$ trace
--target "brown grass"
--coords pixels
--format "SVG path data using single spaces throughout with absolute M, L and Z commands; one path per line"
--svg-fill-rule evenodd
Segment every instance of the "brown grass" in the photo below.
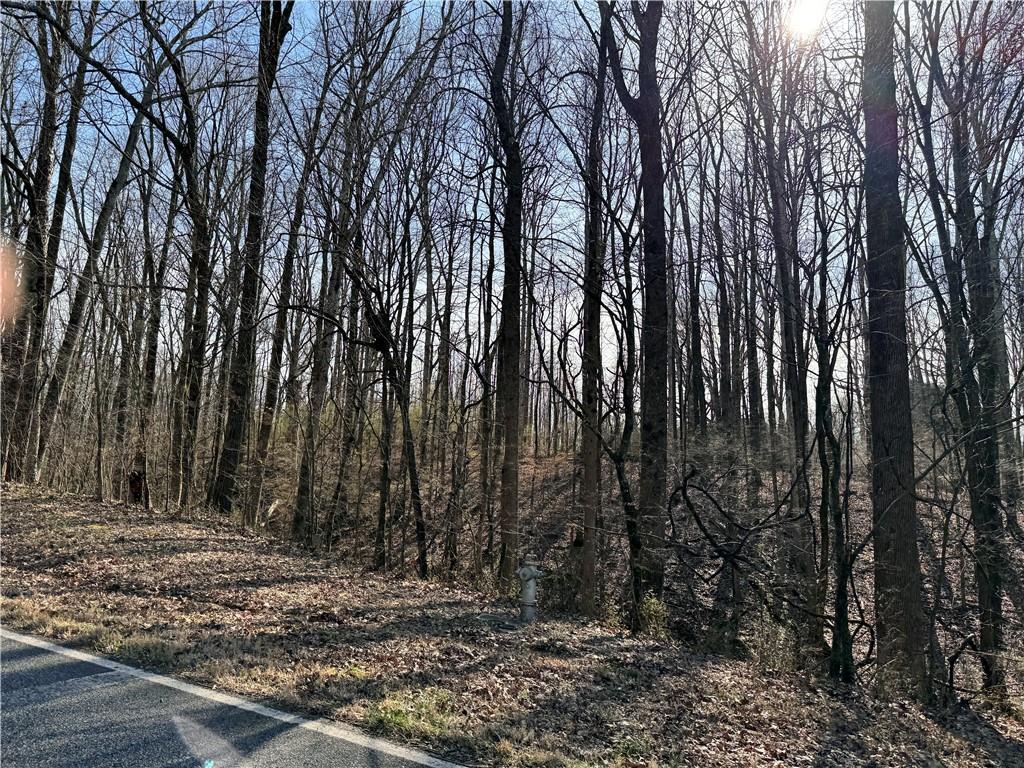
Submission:
M 1024 726 L 1004 713 L 969 711 L 926 712 L 908 704 L 884 704 L 858 692 L 843 692 L 814 680 L 744 662 L 691 653 L 671 641 L 635 638 L 614 627 L 557 617 L 523 629 L 512 621 L 512 606 L 466 590 L 363 573 L 213 520 L 182 522 L 148 518 L 135 509 L 8 486 L 4 491 L 2 514 L 2 617 L 6 626 L 97 651 L 140 666 L 309 713 L 335 718 L 466 761 L 505 766 L 900 766 L 1024 766 Z

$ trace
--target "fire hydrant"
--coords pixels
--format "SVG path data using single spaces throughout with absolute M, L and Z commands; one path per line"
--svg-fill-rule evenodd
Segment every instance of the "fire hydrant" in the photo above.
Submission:
M 527 554 L 521 567 L 516 571 L 521 582 L 520 605 L 520 618 L 523 623 L 533 623 L 536 619 L 537 594 L 538 580 L 547 574 L 538 567 L 539 562 L 535 554 Z

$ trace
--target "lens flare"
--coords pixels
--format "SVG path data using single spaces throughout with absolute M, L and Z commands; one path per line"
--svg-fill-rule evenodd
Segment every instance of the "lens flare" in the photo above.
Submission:
M 786 26 L 789 33 L 796 39 L 802 41 L 809 41 L 814 39 L 820 31 L 825 18 L 828 6 L 828 0 L 796 0 L 790 7 L 786 17 Z
M 9 326 L 9 321 L 13 320 L 18 310 L 19 300 L 16 278 L 16 268 L 17 260 L 14 249 L 0 242 L 0 333 Z

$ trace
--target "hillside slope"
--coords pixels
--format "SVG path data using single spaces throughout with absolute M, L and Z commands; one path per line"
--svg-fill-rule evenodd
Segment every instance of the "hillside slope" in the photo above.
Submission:
M 138 665 L 290 708 L 349 722 L 469 763 L 509 766 L 899 766 L 1024 766 L 1024 725 L 1004 714 L 966 709 L 927 712 L 906 703 L 884 704 L 860 692 L 844 692 L 813 680 L 746 662 L 693 653 L 675 643 L 632 637 L 619 629 L 565 618 L 548 618 L 526 629 L 512 622 L 513 606 L 464 589 L 362 573 L 213 520 L 174 521 L 147 517 L 136 509 L 12 486 L 4 487 L 2 510 L 3 625 L 96 651 Z

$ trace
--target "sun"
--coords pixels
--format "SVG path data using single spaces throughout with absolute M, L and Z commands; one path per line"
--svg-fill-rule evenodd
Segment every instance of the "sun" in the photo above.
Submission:
M 794 0 L 786 16 L 786 28 L 796 40 L 807 41 L 814 39 L 820 30 L 826 15 L 829 0 Z

